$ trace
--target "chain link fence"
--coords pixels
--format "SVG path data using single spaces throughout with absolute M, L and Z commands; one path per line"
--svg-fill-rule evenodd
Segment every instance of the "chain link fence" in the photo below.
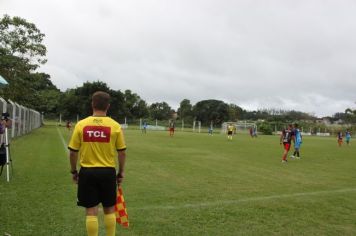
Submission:
M 11 126 L 8 132 L 9 139 L 10 139 L 24 135 L 41 126 L 42 122 L 42 118 L 41 114 L 37 111 L 30 109 L 10 100 L 7 101 L 0 96 L 0 114 L 7 113 L 12 122 Z

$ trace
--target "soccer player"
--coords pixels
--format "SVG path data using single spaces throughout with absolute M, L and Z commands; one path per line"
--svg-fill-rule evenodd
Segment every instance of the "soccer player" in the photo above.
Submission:
M 66 123 L 66 128 L 69 130 L 67 131 L 71 131 L 72 126 L 72 122 L 68 120 Z
M 287 128 L 283 130 L 281 135 L 280 138 L 280 145 L 282 145 L 283 143 L 284 149 L 284 150 L 282 158 L 282 163 L 287 163 L 287 156 L 290 149 L 292 138 L 294 142 L 294 133 L 292 129 L 292 125 L 290 123 Z
M 147 123 L 148 122 L 144 121 L 143 126 L 142 133 L 146 134 L 147 128 Z
M 75 127 L 71 138 L 68 147 L 70 151 L 70 163 L 73 182 L 79 185 L 77 195 L 78 201 L 76 205 L 86 207 L 86 228 L 88 236 L 98 236 L 98 206 L 101 202 L 104 210 L 104 223 L 107 236 L 114 236 L 116 228 L 116 216 L 115 211 L 116 197 L 116 184 L 120 185 L 123 180 L 126 155 L 125 153 L 126 147 L 123 132 L 119 123 L 106 116 L 110 105 L 110 94 L 101 91 L 97 91 L 92 96 L 92 103 L 93 115 L 86 118 L 78 122 Z M 119 166 L 117 176 L 115 168 L 115 160 L 117 157 Z M 80 172 L 77 171 L 77 167 L 78 156 L 79 156 Z
M 337 140 L 339 147 L 341 147 L 343 142 L 343 134 L 339 129 L 339 132 L 337 134 Z
M 232 140 L 233 135 L 234 127 L 232 124 L 228 124 L 227 128 L 227 132 L 228 136 L 227 136 L 229 140 Z
M 300 147 L 302 143 L 302 137 L 301 132 L 298 127 L 298 124 L 294 124 L 294 138 L 295 136 L 294 143 L 294 153 L 291 157 L 292 159 L 295 158 L 300 159 Z
M 253 129 L 253 137 L 257 138 L 257 130 L 256 125 Z
M 349 145 L 351 137 L 351 134 L 349 130 L 347 130 L 345 134 L 346 141 L 347 145 Z
M 174 121 L 171 121 L 169 124 L 169 133 L 170 137 L 173 137 L 175 129 L 175 125 Z

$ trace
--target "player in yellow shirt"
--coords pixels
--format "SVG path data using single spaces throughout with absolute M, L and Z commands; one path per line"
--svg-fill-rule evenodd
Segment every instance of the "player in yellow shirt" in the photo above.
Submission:
M 101 202 L 104 210 L 104 222 L 107 236 L 114 236 L 116 229 L 116 217 L 115 213 L 116 193 L 116 185 L 121 183 L 124 177 L 124 169 L 126 156 L 125 152 L 126 148 L 123 132 L 119 123 L 106 116 L 108 110 L 110 106 L 110 94 L 99 91 L 93 94 L 92 99 L 92 103 L 93 115 L 86 118 L 78 122 L 75 127 L 70 141 L 68 147 L 70 151 L 70 164 L 73 181 L 78 184 L 78 190 L 77 194 L 78 200 L 78 206 L 82 206 L 86 208 L 86 227 L 88 236 L 98 236 L 98 206 Z M 118 158 L 118 173 L 116 176 L 116 158 Z M 79 174 L 76 167 L 79 158 L 80 169 Z
M 228 139 L 231 140 L 232 140 L 233 133 L 234 129 L 234 126 L 232 124 L 228 124 L 227 129 Z

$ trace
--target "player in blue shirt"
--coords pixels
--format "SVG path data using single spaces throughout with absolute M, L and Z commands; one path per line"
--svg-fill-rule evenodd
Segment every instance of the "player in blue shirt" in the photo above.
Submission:
M 349 130 L 347 130 L 345 134 L 346 141 L 347 145 L 349 145 L 351 137 L 351 134 Z
M 146 134 L 147 130 L 147 122 L 145 121 L 144 120 L 143 124 L 142 128 L 143 126 L 142 130 L 142 133 Z
M 302 137 L 301 132 L 298 127 L 298 124 L 294 124 L 294 148 L 295 150 L 292 156 L 291 157 L 292 159 L 296 157 L 298 159 L 300 159 L 300 149 L 302 142 Z

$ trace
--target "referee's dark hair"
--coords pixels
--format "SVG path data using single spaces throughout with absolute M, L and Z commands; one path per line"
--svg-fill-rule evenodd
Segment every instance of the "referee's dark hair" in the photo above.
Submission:
M 95 110 L 106 111 L 110 102 L 110 96 L 108 93 L 101 91 L 96 91 L 92 96 L 92 105 Z

